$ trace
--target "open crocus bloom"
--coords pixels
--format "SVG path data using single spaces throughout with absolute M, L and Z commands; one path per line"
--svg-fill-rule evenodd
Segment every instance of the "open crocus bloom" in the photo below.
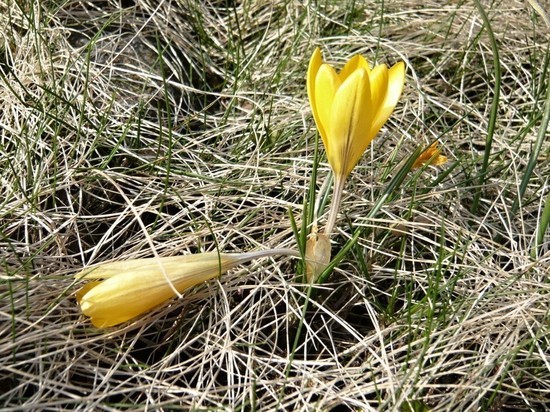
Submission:
M 114 326 L 136 317 L 163 303 L 188 288 L 218 276 L 236 266 L 257 258 L 274 255 L 296 255 L 297 252 L 286 249 L 273 249 L 239 254 L 233 254 L 210 252 L 192 255 L 156 258 L 136 259 L 102 264 L 95 267 L 86 269 L 76 275 L 77 279 L 95 279 L 77 291 L 76 297 L 84 315 L 89 316 L 93 325 L 99 328 Z
M 315 121 L 327 153 L 327 158 L 336 176 L 347 177 L 355 166 L 370 143 L 392 113 L 402 93 L 405 75 L 405 67 L 403 62 L 399 62 L 389 69 L 383 64 L 370 68 L 366 60 L 360 55 L 353 56 L 338 74 L 329 64 L 323 63 L 320 49 L 316 48 L 310 60 L 307 76 L 307 89 L 310 103 Z

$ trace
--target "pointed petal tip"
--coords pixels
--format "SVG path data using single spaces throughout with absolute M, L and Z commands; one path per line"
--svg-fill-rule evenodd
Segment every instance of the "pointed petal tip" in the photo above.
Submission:
M 82 302 L 86 294 L 101 283 L 100 281 L 92 281 L 87 283 L 76 291 L 75 294 L 76 299 L 79 305 L 82 306 Z
M 321 66 L 322 62 L 322 58 L 321 49 L 317 46 L 310 59 L 308 69 L 308 78 L 311 72 L 316 72 L 315 68 L 316 69 Z
M 390 69 L 390 72 L 392 72 L 392 74 L 396 79 L 400 79 L 404 83 L 406 68 L 405 63 L 402 61 L 395 63 Z

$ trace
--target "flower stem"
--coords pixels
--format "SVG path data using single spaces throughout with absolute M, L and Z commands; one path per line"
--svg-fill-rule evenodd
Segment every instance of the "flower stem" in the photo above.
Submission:
M 329 238 L 333 230 L 340 207 L 344 185 L 345 183 L 346 177 L 341 175 L 335 175 L 334 180 L 334 187 L 332 199 L 327 224 L 324 232 Z
M 280 248 L 276 249 L 268 249 L 242 253 L 238 254 L 239 256 L 239 261 L 242 263 L 252 260 L 272 256 L 278 256 L 276 255 L 288 256 L 301 257 L 299 251 L 293 249 L 285 248 Z
M 315 201 L 313 216 L 313 221 L 311 225 L 312 227 L 311 232 L 317 233 L 317 227 L 319 211 L 320 211 L 323 203 L 324 206 L 325 199 L 330 185 L 333 179 L 330 173 L 325 179 L 322 184 L 317 194 Z

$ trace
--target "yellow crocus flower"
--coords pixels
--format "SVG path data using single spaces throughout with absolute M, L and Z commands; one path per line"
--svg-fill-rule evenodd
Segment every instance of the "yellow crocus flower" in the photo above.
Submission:
M 333 67 L 323 62 L 320 49 L 316 48 L 310 60 L 307 75 L 307 91 L 314 118 L 325 148 L 328 161 L 334 173 L 335 179 L 331 212 L 325 231 L 327 235 L 331 233 L 339 206 L 345 180 L 357 163 L 370 143 L 392 113 L 401 95 L 404 86 L 405 66 L 402 61 L 389 68 L 384 64 L 378 65 L 371 69 L 364 57 L 357 55 L 348 60 L 339 74 Z
M 349 59 L 339 74 L 330 64 L 323 63 L 320 49 L 316 48 L 310 60 L 307 76 L 307 89 L 310 103 L 315 121 L 327 153 L 327 158 L 335 174 L 347 177 L 359 160 L 370 143 L 392 113 L 402 93 L 405 76 L 405 66 L 403 62 L 398 62 L 389 69 L 385 64 L 380 64 L 371 69 L 363 56 L 357 55 Z
M 95 279 L 77 291 L 76 298 L 84 315 L 89 316 L 94 327 L 103 328 L 117 325 L 134 318 L 174 297 L 185 290 L 222 274 L 231 268 L 257 258 L 275 255 L 298 255 L 296 251 L 288 249 L 273 249 L 239 254 L 233 254 L 210 252 L 192 255 L 169 257 L 137 259 L 107 263 L 83 270 L 75 276 L 79 279 Z

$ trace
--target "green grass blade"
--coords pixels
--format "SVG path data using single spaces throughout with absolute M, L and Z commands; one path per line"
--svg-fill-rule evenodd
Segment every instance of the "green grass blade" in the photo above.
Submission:
M 542 120 L 533 149 L 520 184 L 518 195 L 516 197 L 512 206 L 512 215 L 515 215 L 519 208 L 532 175 L 539 158 L 540 153 L 543 145 L 548 136 L 548 128 L 550 121 L 550 85 L 547 85 L 547 90 L 544 111 Z
M 481 168 L 478 174 L 479 178 L 471 209 L 472 213 L 476 214 L 486 180 L 491 152 L 498 113 L 501 87 L 501 68 L 499 51 L 497 42 L 488 17 L 484 9 L 479 0 L 474 0 L 483 21 L 484 25 L 490 40 L 490 44 L 493 52 L 494 86 L 493 91 L 493 98 L 490 115 L 488 122 L 487 134 L 485 142 L 485 146 L 483 160 Z

